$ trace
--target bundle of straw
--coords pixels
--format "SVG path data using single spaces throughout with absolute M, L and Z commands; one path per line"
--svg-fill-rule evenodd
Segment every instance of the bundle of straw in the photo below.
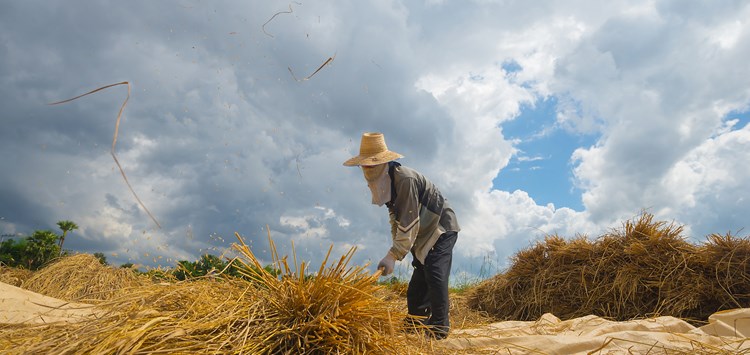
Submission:
M 638 218 L 624 223 L 622 228 L 603 235 L 591 242 L 583 235 L 569 240 L 553 235 L 518 253 L 512 259 L 512 264 L 507 271 L 484 282 L 468 292 L 468 305 L 474 309 L 486 312 L 497 319 L 535 320 L 545 313 L 553 313 L 564 320 L 592 314 L 619 320 L 666 315 L 678 317 L 697 323 L 705 321 L 710 314 L 723 309 L 750 306 L 750 241 L 729 236 L 711 236 L 707 244 L 699 247 L 686 241 L 682 235 L 682 227 L 671 223 L 653 220 L 653 215 L 644 212 Z
M 91 321 L 71 325 L 19 326 L 0 328 L 0 348 L 11 349 L 11 353 L 45 353 L 62 354 L 85 353 L 128 353 L 132 354 L 175 353 L 319 354 L 340 353 L 416 353 L 425 342 L 402 332 L 404 314 L 377 296 L 382 289 L 376 283 L 378 274 L 371 275 L 362 267 L 348 267 L 354 248 L 332 265 L 326 267 L 327 257 L 316 274 L 307 276 L 305 263 L 290 268 L 285 258 L 278 258 L 269 234 L 275 267 L 281 271 L 279 275 L 266 271 L 238 234 L 239 242 L 233 246 L 241 255 L 236 259 L 245 278 L 200 278 L 173 284 L 154 284 L 133 289 L 97 306 L 105 314 Z
M 598 314 L 614 309 L 610 315 L 622 320 L 640 317 L 667 315 L 683 318 L 692 318 L 692 311 L 698 306 L 700 298 L 695 290 L 706 283 L 702 276 L 697 270 L 696 247 L 685 240 L 682 234 L 683 227 L 662 221 L 654 221 L 652 214 L 644 213 L 633 221 L 626 221 L 621 231 L 615 231 L 602 237 L 596 244 L 601 246 L 605 254 L 614 253 L 610 261 L 602 264 L 612 288 L 604 294 L 607 302 L 599 302 Z M 603 303 L 607 309 L 601 307 Z
M 702 300 L 702 305 L 707 308 L 706 313 L 716 310 L 747 307 L 750 303 L 750 240 L 746 238 L 739 238 L 728 233 L 724 235 L 715 234 L 709 235 L 706 242 L 701 245 L 698 250 L 699 263 L 708 283 L 709 287 Z
M 255 338 L 264 339 L 249 350 L 260 353 L 396 353 L 399 347 L 405 347 L 407 343 L 399 342 L 397 335 L 402 330 L 405 314 L 390 303 L 375 295 L 382 295 L 381 286 L 377 285 L 378 273 L 370 275 L 363 266 L 349 267 L 348 265 L 356 249 L 352 248 L 333 265 L 326 267 L 332 246 L 314 277 L 307 277 L 307 268 L 304 262 L 298 265 L 295 254 L 293 271 L 289 266 L 286 258 L 279 258 L 274 245 L 269 236 L 274 264 L 281 272 L 280 277 L 266 271 L 252 252 L 237 234 L 240 243 L 233 246 L 244 258 L 237 259 L 241 266 L 241 273 L 262 285 L 258 294 L 264 305 L 262 309 L 263 329 L 255 329 L 250 333 Z
M 98 258 L 89 254 L 78 254 L 64 257 L 34 273 L 22 286 L 26 289 L 52 297 L 70 301 L 85 302 L 93 302 L 110 299 L 114 297 L 123 290 L 141 286 L 151 283 L 147 278 L 138 276 L 133 270 L 129 269 L 109 267 L 101 264 Z

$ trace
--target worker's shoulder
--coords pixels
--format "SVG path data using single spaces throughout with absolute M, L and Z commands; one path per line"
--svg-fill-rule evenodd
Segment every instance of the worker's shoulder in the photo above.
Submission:
M 415 176 L 420 174 L 415 170 L 406 166 L 398 164 L 400 165 L 394 165 L 394 171 L 395 173 L 404 177 Z
M 394 175 L 397 180 L 405 180 L 412 179 L 421 180 L 425 180 L 426 178 L 425 176 L 414 169 L 402 165 L 394 166 Z

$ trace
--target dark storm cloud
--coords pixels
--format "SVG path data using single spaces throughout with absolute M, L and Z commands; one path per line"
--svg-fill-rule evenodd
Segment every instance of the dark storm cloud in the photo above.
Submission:
M 695 108 L 726 107 L 737 110 L 748 98 L 737 59 L 748 53 L 747 31 L 740 19 L 727 25 L 717 19 L 743 11 L 739 2 L 703 15 L 695 3 L 677 10 L 672 2 L 653 4 L 569 2 L 564 3 L 436 2 L 204 2 L 187 0 L 179 2 L 4 1 L 0 6 L 0 167 L 0 229 L 26 233 L 68 218 L 82 226 L 67 239 L 65 245 L 89 252 L 105 251 L 112 261 L 171 265 L 170 260 L 197 258 L 200 253 L 225 251 L 237 231 L 255 245 L 267 246 L 267 224 L 283 255 L 294 241 L 300 258 L 318 263 L 332 243 L 339 252 L 356 245 L 360 251 L 353 261 L 378 260 L 389 242 L 385 209 L 372 206 L 360 169 L 343 167 L 342 162 L 357 153 L 362 131 L 384 131 L 390 148 L 406 156 L 402 162 L 430 175 L 452 202 L 463 227 L 456 264 L 474 259 L 463 256 L 496 250 L 500 259 L 531 240 L 529 230 L 582 232 L 591 226 L 588 213 L 536 205 L 527 193 L 492 190 L 492 181 L 513 152 L 512 143 L 504 140 L 499 125 L 518 116 L 518 106 L 549 95 L 580 108 L 591 117 L 563 117 L 572 130 L 599 129 L 604 138 L 594 147 L 582 147 L 577 173 L 594 214 L 603 218 L 617 214 L 606 206 L 640 206 L 665 171 L 673 171 L 675 162 L 711 134 L 721 119 Z M 133 188 L 163 228 L 157 228 L 129 190 L 110 154 L 116 116 L 128 89 L 122 85 L 61 105 L 46 105 L 102 86 L 127 80 L 133 90 L 121 120 L 116 153 Z M 725 185 L 685 193 L 690 196 L 723 196 Z M 662 151 L 654 161 L 634 153 L 640 146 Z M 511 77 L 498 64 L 510 59 L 522 68 Z M 654 103 L 643 104 L 643 85 L 653 90 Z M 663 134 L 678 117 L 683 131 Z M 700 166 L 710 159 L 698 155 L 690 166 Z M 687 45 L 702 37 L 710 44 L 694 47 Z M 633 116 L 648 122 L 629 126 Z M 741 184 L 725 191 L 742 191 Z M 692 98 L 696 106 L 681 105 Z
M 227 239 L 235 231 L 256 231 L 246 234 L 258 244 L 266 239 L 258 230 L 268 224 L 284 242 L 299 232 L 280 225 L 280 217 L 289 212 L 315 216 L 315 205 L 345 211 L 369 211 L 359 218 L 360 212 L 348 215 L 359 228 L 372 228 L 383 219 L 369 206 L 359 172 L 352 173 L 339 164 L 351 154 L 355 154 L 362 130 L 383 130 L 392 142 L 411 142 L 400 149 L 405 154 L 431 160 L 441 134 L 451 129 L 444 114 L 429 95 L 415 91 L 408 83 L 417 79 L 401 64 L 404 54 L 378 50 L 394 38 L 378 24 L 365 20 L 369 12 L 389 11 L 381 8 L 336 8 L 320 14 L 295 6 L 294 16 L 280 16 L 267 26 L 273 38 L 261 32 L 259 24 L 277 11 L 273 6 L 231 8 L 196 3 L 185 7 L 172 4 L 143 3 L 72 10 L 70 5 L 35 13 L 32 7 L 16 8 L 16 19 L 32 15 L 48 19 L 44 26 L 21 27 L 11 38 L 13 70 L 35 71 L 34 79 L 5 75 L 29 90 L 16 90 L 7 97 L 22 95 L 44 99 L 25 103 L 32 115 L 43 117 L 30 124 L 18 121 L 18 128 L 39 135 L 48 134 L 61 160 L 75 161 L 96 155 L 111 170 L 114 165 L 105 158 L 117 110 L 124 97 L 125 88 L 113 89 L 58 107 L 44 107 L 42 103 L 73 96 L 113 80 L 129 80 L 133 90 L 120 127 L 117 153 L 136 191 L 162 225 L 163 243 L 168 240 L 195 245 L 175 248 L 208 247 L 207 236 L 218 234 Z M 133 225 L 133 233 L 154 228 L 136 204 L 112 171 L 105 191 L 113 214 Z M 357 238 L 330 219 L 320 222 L 328 240 L 357 243 Z M 109 238 L 98 241 L 94 230 L 85 232 L 89 249 L 116 249 Z M 296 82 L 292 76 L 305 77 L 334 54 L 334 60 L 308 81 Z M 335 22 L 336 36 L 316 29 L 316 21 Z M 423 126 L 436 125 L 438 134 L 422 134 Z M 198 241 L 183 241 L 187 225 Z M 364 21 L 341 22 L 332 20 L 348 16 L 359 17 Z M 339 196 L 351 196 L 353 191 L 365 198 L 353 201 Z M 32 55 L 38 59 L 24 64 L 19 58 Z M 340 152 L 335 160 L 325 160 L 332 150 Z M 47 180 L 48 189 L 55 190 L 55 180 Z M 80 173 L 81 186 L 87 185 L 84 172 Z M 112 202 L 124 203 L 130 208 L 121 208 Z M 364 34 L 370 40 L 356 43 Z M 31 136 L 30 141 L 39 142 L 39 136 Z M 39 167 L 27 167 L 26 174 Z M 309 255 L 320 255 L 318 248 Z

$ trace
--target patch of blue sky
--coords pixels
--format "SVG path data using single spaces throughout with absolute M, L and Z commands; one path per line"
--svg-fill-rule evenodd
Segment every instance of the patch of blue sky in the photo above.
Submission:
M 734 124 L 733 129 L 740 129 L 746 126 L 750 121 L 750 109 L 745 111 L 733 111 L 726 115 L 724 121 L 738 120 L 738 122 Z
M 579 211 L 583 210 L 581 195 L 582 191 L 574 186 L 572 167 L 570 159 L 576 148 L 588 148 L 594 144 L 597 137 L 574 135 L 555 126 L 557 101 L 554 97 L 539 99 L 534 106 L 524 106 L 518 118 L 501 125 L 505 138 L 517 141 L 515 145 L 519 151 L 493 181 L 493 188 L 507 191 L 524 190 L 538 205 L 554 204 L 555 208 L 567 207 Z
M 508 60 L 506 61 L 505 61 L 500 64 L 502 69 L 506 72 L 509 73 L 513 73 L 518 72 L 522 70 L 522 67 L 514 60 Z

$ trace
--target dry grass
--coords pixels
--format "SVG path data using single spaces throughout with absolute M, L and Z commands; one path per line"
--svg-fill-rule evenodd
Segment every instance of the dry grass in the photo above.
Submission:
M 376 282 L 379 274 L 371 275 L 362 267 L 348 267 L 354 248 L 328 267 L 326 259 L 314 275 L 307 275 L 306 264 L 289 266 L 285 258 L 279 258 L 271 241 L 275 266 L 282 272 L 277 276 L 267 272 L 241 239 L 234 247 L 241 254 L 238 259 L 246 279 L 230 278 L 205 278 L 170 284 L 153 284 L 132 289 L 96 306 L 105 314 L 95 319 L 73 325 L 13 326 L 0 327 L 0 348 L 11 349 L 9 353 L 46 353 L 57 354 L 90 353 L 128 353 L 132 354 L 175 353 L 323 354 L 340 353 L 419 353 L 429 345 L 424 338 L 405 333 L 402 326 L 405 315 L 393 302 L 387 302 L 378 296 L 383 290 Z
M 33 272 L 27 269 L 16 268 L 0 265 L 0 282 L 6 283 L 15 286 L 22 287 L 23 283 L 33 275 Z
M 460 294 L 450 294 L 450 307 L 449 312 L 451 327 L 454 329 L 462 329 L 475 328 L 492 323 L 495 320 L 485 312 L 474 310 L 469 304 L 469 300 L 466 295 Z
M 703 286 L 703 296 L 700 304 L 709 312 L 713 309 L 726 309 L 748 307 L 750 303 L 750 239 L 735 237 L 728 233 L 724 235 L 714 234 L 708 236 L 707 241 L 698 247 L 699 263 L 701 267 L 700 271 L 710 282 Z
M 61 258 L 36 272 L 24 282 L 23 288 L 52 297 L 70 301 L 83 302 L 97 302 L 110 299 L 117 296 L 125 290 L 150 284 L 151 282 L 146 278 L 138 275 L 131 269 L 118 268 L 102 265 L 95 256 L 88 254 L 79 254 Z
M 682 236 L 682 227 L 671 223 L 653 220 L 653 215 L 644 212 L 638 218 L 624 223 L 621 229 L 612 231 L 592 241 L 582 235 L 570 240 L 554 235 L 516 254 L 509 269 L 472 289 L 467 296 L 470 308 L 483 311 L 499 320 L 535 320 L 548 311 L 565 320 L 592 314 L 616 320 L 625 320 L 662 315 L 675 316 L 697 324 L 706 320 L 709 315 L 719 310 L 750 306 L 750 271 L 747 264 L 750 259 L 750 240 L 730 236 L 710 236 L 707 242 L 699 246 L 687 242 Z
M 275 266 L 282 271 L 281 278 L 266 272 L 248 247 L 242 242 L 234 247 L 245 257 L 238 260 L 243 267 L 242 273 L 263 285 L 261 294 L 265 297 L 263 318 L 265 318 L 263 343 L 252 352 L 267 353 L 360 353 L 368 352 L 395 353 L 398 348 L 407 346 L 407 342 L 399 342 L 395 335 L 402 332 L 403 319 L 407 316 L 392 304 L 376 296 L 382 288 L 376 284 L 380 273 L 371 275 L 361 266 L 352 267 L 348 266 L 355 249 L 342 256 L 334 265 L 326 267 L 331 249 L 314 277 L 300 277 L 296 275 L 308 275 L 305 263 L 297 265 L 296 258 L 292 270 L 285 259 L 279 259 L 272 241 L 270 242 Z

